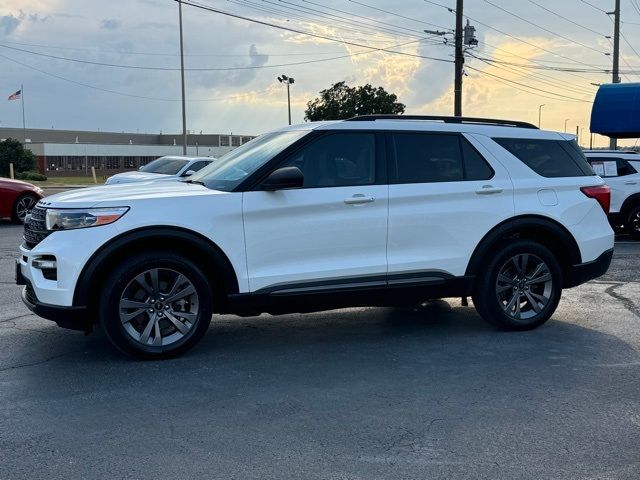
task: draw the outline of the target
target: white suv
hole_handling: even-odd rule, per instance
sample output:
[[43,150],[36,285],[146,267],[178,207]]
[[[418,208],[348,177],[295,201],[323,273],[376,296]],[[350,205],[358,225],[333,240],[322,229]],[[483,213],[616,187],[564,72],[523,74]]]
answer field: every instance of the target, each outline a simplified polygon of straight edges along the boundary
[[612,226],[620,226],[635,239],[640,239],[640,155],[633,151],[597,150],[587,150],[584,154],[596,173],[603,177],[611,189],[611,206],[609,216]]
[[563,290],[604,274],[610,264],[615,240],[606,216],[610,189],[593,172],[572,136],[542,130],[521,122],[446,117],[366,116],[344,121],[303,124],[268,133],[231,152],[184,182],[162,182],[93,188],[55,195],[40,201],[27,220],[17,268],[17,282],[24,285],[23,300],[32,311],[65,327],[89,330],[98,322],[114,345],[125,352],[145,358],[171,357],[189,349],[205,334],[213,313],[249,315],[315,311],[352,306],[416,305],[433,298],[471,296],[481,317],[503,329],[527,330],[539,326],[554,313]]

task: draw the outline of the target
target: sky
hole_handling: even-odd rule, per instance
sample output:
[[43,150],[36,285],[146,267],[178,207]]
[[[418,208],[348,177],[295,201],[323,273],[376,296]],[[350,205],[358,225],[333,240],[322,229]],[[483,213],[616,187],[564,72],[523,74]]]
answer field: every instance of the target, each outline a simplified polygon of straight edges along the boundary
[[[291,89],[293,123],[303,122],[306,103],[318,96],[318,92],[342,80],[353,86],[369,83],[396,94],[409,114],[453,114],[453,36],[429,34],[423,30],[451,31],[456,16],[445,7],[456,7],[452,0],[186,0],[219,10],[297,31],[293,32],[183,4],[183,17],[188,130],[196,132],[256,135],[287,124],[286,88],[275,79],[283,73],[296,79]],[[172,0],[0,0],[0,97],[0,127],[22,127],[21,102],[4,100],[23,85],[27,127],[113,131],[180,132],[181,122],[178,4]],[[465,0],[464,15],[475,28],[479,45],[466,53],[462,114],[537,122],[541,108],[541,128],[575,133],[579,126],[583,145],[589,145],[589,114],[598,83],[611,82],[611,59],[613,23],[605,13],[613,8],[613,0]],[[640,81],[640,0],[622,0],[621,81]],[[608,145],[607,137],[594,136],[594,146]],[[620,144],[635,144],[635,139]]]

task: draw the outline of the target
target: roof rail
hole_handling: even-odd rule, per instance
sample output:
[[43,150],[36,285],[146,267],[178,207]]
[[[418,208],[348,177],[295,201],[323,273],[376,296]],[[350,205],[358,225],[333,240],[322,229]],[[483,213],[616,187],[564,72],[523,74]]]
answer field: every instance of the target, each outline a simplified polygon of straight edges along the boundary
[[534,125],[526,122],[472,117],[458,117],[430,115],[404,115],[382,114],[374,114],[372,115],[363,115],[350,118],[344,121],[364,121],[387,120],[414,120],[441,121],[445,123],[451,123],[462,124],[464,123],[473,124],[516,127],[534,129],[539,129]]

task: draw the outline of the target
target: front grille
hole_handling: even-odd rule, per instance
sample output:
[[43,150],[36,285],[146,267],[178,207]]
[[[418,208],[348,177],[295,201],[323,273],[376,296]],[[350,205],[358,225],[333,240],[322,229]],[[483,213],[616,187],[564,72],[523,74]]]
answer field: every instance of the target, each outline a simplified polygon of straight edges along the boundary
[[28,248],[33,248],[45,238],[53,232],[46,230],[45,215],[46,217],[46,209],[38,206],[34,207],[25,219],[23,236],[25,243]]

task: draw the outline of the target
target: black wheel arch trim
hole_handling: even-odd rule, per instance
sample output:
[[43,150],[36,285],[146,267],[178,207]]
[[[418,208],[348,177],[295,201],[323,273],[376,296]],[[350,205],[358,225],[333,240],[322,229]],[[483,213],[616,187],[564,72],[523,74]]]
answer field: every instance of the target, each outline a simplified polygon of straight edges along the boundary
[[525,215],[507,219],[496,226],[485,235],[476,247],[472,255],[466,270],[465,275],[476,275],[480,269],[485,256],[493,247],[511,235],[523,230],[533,228],[540,232],[547,232],[562,240],[562,246],[567,249],[570,257],[570,265],[577,265],[582,263],[582,259],[580,250],[574,237],[565,227],[555,220],[548,217],[536,215]]
[[[97,250],[84,265],[76,283],[73,299],[73,306],[87,306],[91,299],[91,286],[96,274],[103,268],[108,260],[121,249],[130,244],[144,240],[149,242],[159,238],[179,241],[182,247],[189,245],[210,254],[207,259],[213,261],[220,270],[224,279],[225,295],[236,294],[239,290],[237,275],[229,259],[222,249],[214,242],[200,233],[180,227],[170,226],[155,226],[151,227],[143,227],[125,232],[111,239]],[[150,243],[149,250],[154,249],[156,244]],[[205,275],[209,276],[211,272],[205,271]],[[166,249],[171,250],[169,245]]]
[[626,198],[621,207],[619,213],[621,219],[625,222],[627,221],[629,215],[634,208],[640,206],[640,192],[631,195],[627,198]]

